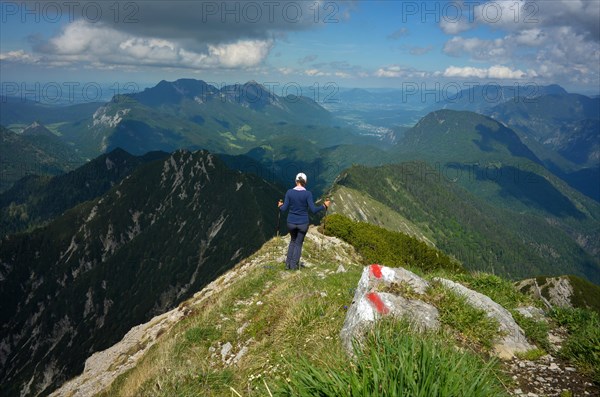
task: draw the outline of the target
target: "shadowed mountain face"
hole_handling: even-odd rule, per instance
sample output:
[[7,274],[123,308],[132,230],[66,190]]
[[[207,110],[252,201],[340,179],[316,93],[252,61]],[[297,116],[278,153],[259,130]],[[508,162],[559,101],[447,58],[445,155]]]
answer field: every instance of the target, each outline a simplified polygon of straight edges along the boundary
[[581,94],[565,94],[544,95],[530,100],[510,101],[494,107],[487,112],[492,117],[511,126],[544,163],[547,167],[573,187],[588,196],[600,202],[599,180],[600,170],[600,99],[586,97]]
[[110,153],[101,156],[73,171],[53,177],[33,175],[23,178],[15,183],[9,190],[0,195],[0,238],[6,235],[24,231],[44,224],[52,220],[67,210],[82,202],[93,199],[103,194],[136,169],[140,164],[154,161],[167,156],[165,152],[154,152],[138,157],[132,155],[120,149],[116,149]]
[[492,117],[509,125],[524,138],[535,140],[543,147],[559,154],[565,159],[580,167],[600,164],[600,99],[576,94],[564,94],[562,95],[545,95],[531,100],[511,101],[497,106],[487,112]]
[[33,174],[42,175],[57,175],[65,171],[71,170],[82,164],[83,161],[79,153],[39,123],[35,123],[24,129],[23,134],[18,134],[0,125],[0,192],[6,190],[15,182],[25,176]]
[[[399,161],[416,160],[425,161],[435,170],[435,174],[459,185],[486,203],[511,213],[513,217],[534,216],[539,227],[545,229],[544,222],[556,226],[589,255],[596,256],[600,253],[598,223],[600,219],[600,208],[597,203],[570,187],[563,181],[543,167],[539,159],[520,140],[515,132],[493,119],[474,113],[445,110],[429,114],[413,127],[398,144],[394,153]],[[538,232],[525,224],[524,228],[534,235]],[[561,244],[560,239],[551,238],[552,244]],[[570,256],[563,254],[565,260]],[[570,250],[571,254],[577,251]]]
[[432,113],[423,118],[417,125],[407,132],[404,139],[396,146],[396,153],[399,159],[425,160],[440,167],[456,177],[457,181],[469,190],[509,209],[521,209],[529,211],[534,208],[553,216],[580,218],[581,213],[570,194],[566,192],[565,185],[544,168],[534,153],[522,142],[514,131],[492,119],[475,113],[444,110]]
[[118,340],[132,327],[171,307],[186,298],[262,245],[275,231],[277,213],[274,204],[283,193],[280,189],[254,176],[229,169],[216,157],[204,151],[195,152],[179,151],[166,158],[143,164],[102,196],[74,207],[48,225],[30,233],[5,237],[0,242],[0,321],[3,325],[0,335],[0,394],[8,396],[46,394],[67,379],[82,370],[84,361],[92,352],[106,348]]
[[[600,285],[600,263],[596,256],[598,248],[585,247],[582,241],[598,239],[598,206],[594,207],[596,215],[581,212],[572,202],[538,174],[503,167],[500,171],[506,176],[499,194],[516,196],[532,208],[538,207],[543,216],[530,212],[519,212],[498,207],[468,192],[448,179],[441,171],[424,163],[414,162],[373,167],[355,166],[342,173],[332,190],[335,203],[333,211],[342,213],[356,220],[364,221],[407,233],[433,244],[446,253],[454,256],[470,269],[496,272],[514,278],[533,276],[539,274],[553,274],[576,273]],[[531,185],[528,189],[521,188],[523,184]],[[522,179],[516,182],[514,176]]]
[[493,107],[504,104],[523,102],[532,102],[541,96],[550,95],[567,95],[567,91],[558,85],[539,86],[535,84],[519,86],[500,86],[496,84],[486,84],[475,86],[458,92],[454,95],[449,94],[445,100],[430,106],[429,110],[433,111],[441,109],[471,111],[479,113],[488,114]]
[[[535,208],[557,217],[571,217],[579,219],[584,218],[584,214],[576,208],[574,204],[556,187],[547,180],[542,177],[538,173],[512,166],[501,166],[492,172],[478,172],[472,173],[476,181],[492,181],[501,188],[498,193],[501,197],[517,199],[525,205]],[[469,167],[456,164],[449,164],[448,167],[465,172],[470,172]]]
[[516,133],[509,128],[488,117],[471,112],[444,110],[440,110],[429,114],[423,118],[412,128],[406,132],[404,137],[396,146],[394,150],[400,156],[417,154],[423,158],[430,158],[436,161],[493,162],[502,161],[506,162],[527,160],[536,163],[540,163],[539,159],[521,141]]

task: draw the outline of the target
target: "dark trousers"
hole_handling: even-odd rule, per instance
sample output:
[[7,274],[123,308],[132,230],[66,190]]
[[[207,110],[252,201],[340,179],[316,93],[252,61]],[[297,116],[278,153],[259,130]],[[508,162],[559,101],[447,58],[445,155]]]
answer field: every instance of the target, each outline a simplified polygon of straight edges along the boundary
[[287,225],[290,236],[290,242],[287,255],[286,262],[286,268],[294,270],[298,269],[301,255],[303,242],[305,237],[308,230],[308,224],[303,224],[299,225],[293,224],[288,223]]

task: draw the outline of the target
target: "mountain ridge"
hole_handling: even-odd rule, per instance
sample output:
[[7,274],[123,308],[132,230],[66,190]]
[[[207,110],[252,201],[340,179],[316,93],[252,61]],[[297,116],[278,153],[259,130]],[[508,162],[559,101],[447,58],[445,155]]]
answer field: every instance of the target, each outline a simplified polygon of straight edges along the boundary
[[[88,360],[85,373],[65,384],[52,397],[79,397],[81,391],[99,397],[133,395],[169,396],[177,391],[190,393],[201,392],[207,396],[220,396],[234,391],[256,396],[279,392],[282,384],[293,382],[306,360],[313,366],[346,362],[339,335],[356,284],[363,270],[364,260],[351,245],[335,237],[322,235],[317,228],[311,227],[307,236],[304,256],[306,267],[298,272],[283,272],[277,264],[286,244],[286,238],[273,238],[259,250],[174,310],[134,330],[118,344]],[[477,273],[473,275],[453,275],[452,279],[490,296],[514,313],[533,302],[510,284],[491,274]],[[527,382],[532,374],[524,367],[519,369],[523,379],[504,384],[506,395],[513,395],[519,382]],[[583,387],[591,391],[595,390],[586,378],[569,382],[568,388]],[[480,349],[456,346],[461,356]],[[525,333],[542,326],[535,319]],[[133,363],[118,358],[122,353],[131,356]],[[452,336],[447,334],[446,344],[454,345]],[[473,335],[459,334],[471,343]],[[536,308],[530,307],[524,311],[536,312]],[[340,371],[349,371],[345,363]],[[568,364],[556,361],[561,368]]]
[[[134,325],[170,308],[252,252],[275,233],[276,215],[272,208],[282,193],[279,187],[265,182],[257,177],[226,168],[217,157],[205,151],[177,151],[166,158],[143,164],[100,197],[80,204],[64,213],[46,226],[28,233],[4,237],[0,242],[1,274],[0,293],[3,303],[0,314],[3,325],[0,335],[2,370],[0,374],[2,394],[46,394],[82,368],[84,359],[92,352],[108,347]],[[246,216],[250,210],[252,218]]]

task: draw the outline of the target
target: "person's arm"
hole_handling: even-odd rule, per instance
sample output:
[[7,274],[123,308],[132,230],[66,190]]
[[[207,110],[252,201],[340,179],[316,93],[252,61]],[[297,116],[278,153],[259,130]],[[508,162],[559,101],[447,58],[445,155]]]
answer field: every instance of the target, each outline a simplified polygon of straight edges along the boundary
[[315,206],[315,205],[312,194],[311,192],[308,192],[308,205],[312,213],[316,213],[318,212],[326,209],[325,205]]
[[287,211],[287,210],[289,206],[289,191],[287,191],[284,198],[284,204],[278,208],[283,212]]

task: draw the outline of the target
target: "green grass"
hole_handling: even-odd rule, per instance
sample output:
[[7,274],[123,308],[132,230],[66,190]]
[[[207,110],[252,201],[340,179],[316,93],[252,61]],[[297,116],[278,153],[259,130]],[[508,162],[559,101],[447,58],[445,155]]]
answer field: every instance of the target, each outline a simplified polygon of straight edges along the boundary
[[476,273],[462,274],[453,277],[455,281],[459,282],[469,288],[486,295],[499,304],[508,310],[521,306],[534,304],[532,299],[523,293],[517,290],[513,283],[497,275],[480,272],[474,272]]
[[338,237],[354,246],[364,259],[364,264],[375,263],[391,267],[404,267],[422,272],[428,272],[436,270],[446,270],[452,272],[465,272],[464,268],[459,264],[443,253],[414,238],[402,233],[390,231],[377,226],[362,222],[355,222],[340,214],[334,214],[327,217],[324,222],[326,234]]
[[546,321],[539,321],[533,318],[527,317],[512,309],[511,313],[516,322],[523,330],[527,338],[537,346],[547,351],[550,351],[550,344],[548,338],[548,334],[550,327]]
[[544,350],[538,348],[534,348],[525,352],[520,352],[516,353],[516,355],[519,359],[524,360],[535,361],[547,354]]
[[[273,239],[244,263],[254,263],[246,273],[235,274],[229,286],[200,303],[187,303],[193,314],[175,326],[134,369],[119,378],[102,397],[121,396],[169,397],[174,396],[241,396],[246,397],[285,396],[503,396],[506,392],[498,362],[488,357],[494,342],[501,334],[497,322],[483,311],[469,306],[463,298],[434,281],[422,299],[438,308],[442,329],[436,332],[416,333],[403,321],[383,320],[368,332],[353,358],[346,356],[339,334],[364,263],[370,263],[346,245],[319,242],[307,237],[302,257],[310,266],[298,272],[284,272],[282,264],[272,261],[286,249],[282,239]],[[326,231],[349,224],[345,237],[373,255],[383,252],[386,259],[425,264],[411,268],[429,278],[440,275],[463,283],[473,289],[490,295],[514,313],[516,307],[532,303],[532,299],[515,290],[511,283],[495,275],[456,273],[444,266],[444,257],[432,248],[412,247],[412,239],[393,240],[400,234],[381,235],[376,228],[361,229],[360,224],[340,218],[340,224],[328,217]],[[588,354],[594,351],[594,328],[598,319],[587,310],[554,313],[555,322],[568,328],[573,338],[566,342],[563,355],[589,371],[597,362]],[[539,348],[522,354],[522,358],[533,360],[546,353],[548,324],[513,314],[528,336]],[[224,364],[221,359],[221,348],[225,342],[231,342],[233,356],[245,345],[249,350],[237,364]],[[393,284],[386,291],[414,296],[413,291],[406,284]],[[398,241],[408,248],[404,252],[389,250],[389,243]],[[341,262],[347,268],[347,273],[334,273]]]
[[404,396],[408,397],[451,396],[505,396],[501,383],[494,374],[495,361],[484,362],[479,356],[466,352],[459,351],[435,334],[417,335],[405,323],[394,321],[380,321],[368,335],[361,350],[356,344],[356,359],[352,361],[346,358],[321,356],[309,358],[303,356],[293,363],[294,370],[288,377],[277,382],[273,388],[277,396],[334,396],[338,397],[353,396]]
[[596,383],[600,385],[600,316],[596,312],[587,309],[555,308],[550,313],[551,318],[559,325],[567,328],[569,335],[560,352],[561,356],[572,361],[585,373],[589,374]]
[[494,342],[500,335],[499,328],[499,324],[497,320],[487,316],[487,313],[483,310],[475,308],[468,304],[465,297],[459,295],[438,283],[434,283],[427,291],[428,296],[427,300],[438,308],[440,318],[440,322],[463,335],[463,337],[479,344],[484,350],[489,351],[493,346]]
[[574,292],[573,296],[571,298],[571,302],[574,307],[585,308],[590,308],[600,314],[600,286],[593,284],[586,280],[576,276],[569,275],[568,278],[573,288]]

